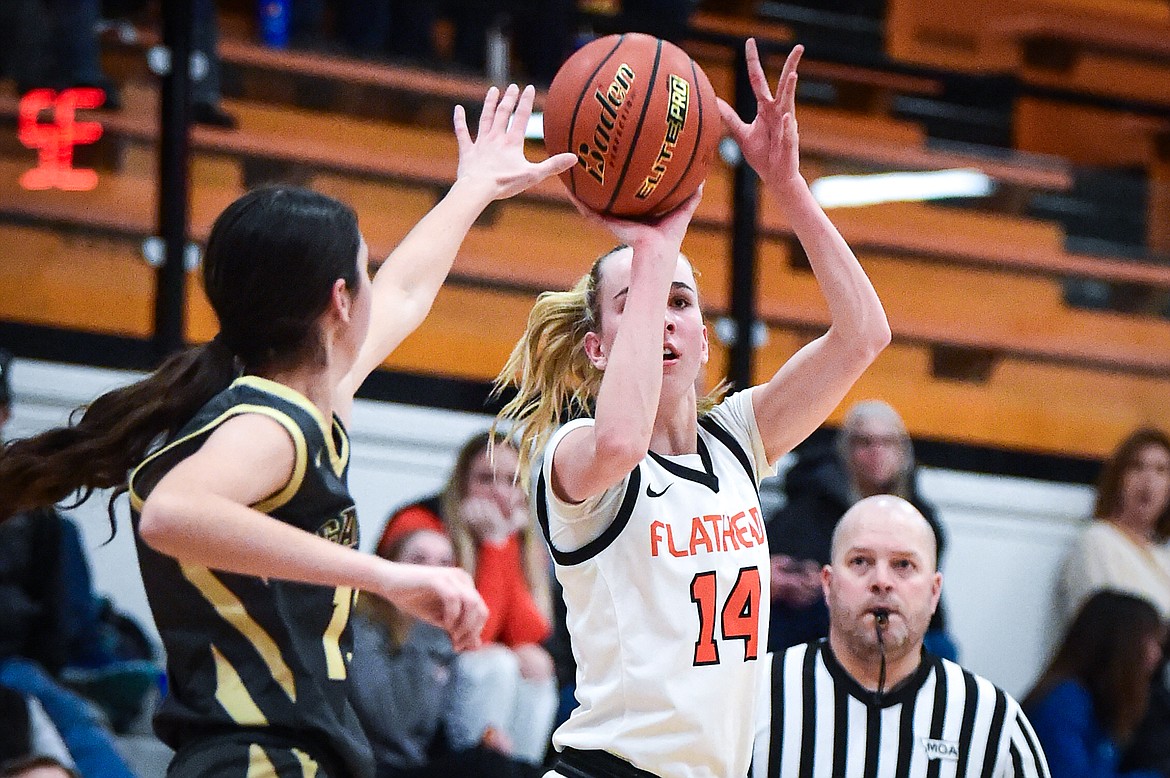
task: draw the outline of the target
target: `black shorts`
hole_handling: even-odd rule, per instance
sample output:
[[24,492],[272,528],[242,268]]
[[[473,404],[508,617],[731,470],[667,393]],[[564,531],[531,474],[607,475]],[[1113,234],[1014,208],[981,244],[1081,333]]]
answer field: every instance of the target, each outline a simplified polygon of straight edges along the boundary
[[654,774],[640,769],[621,758],[602,750],[590,750],[584,751],[566,747],[558,755],[551,769],[564,778],[659,778]]
[[293,737],[285,737],[257,729],[245,730],[202,737],[188,742],[178,750],[167,772],[167,778],[352,778],[352,774],[327,752]]

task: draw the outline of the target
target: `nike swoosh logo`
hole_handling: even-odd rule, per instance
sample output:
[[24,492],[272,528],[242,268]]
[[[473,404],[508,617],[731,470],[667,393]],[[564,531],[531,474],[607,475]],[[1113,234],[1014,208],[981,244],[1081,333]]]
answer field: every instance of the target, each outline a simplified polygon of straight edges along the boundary
[[647,497],[651,498],[655,498],[660,496],[664,494],[674,484],[667,484],[665,488],[658,492],[653,491],[651,485],[647,483],[646,493]]

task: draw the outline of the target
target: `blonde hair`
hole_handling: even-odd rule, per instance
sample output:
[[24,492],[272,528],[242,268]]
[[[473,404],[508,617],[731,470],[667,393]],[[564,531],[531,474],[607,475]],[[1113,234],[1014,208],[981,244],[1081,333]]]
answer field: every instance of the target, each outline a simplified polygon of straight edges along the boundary
[[[588,358],[584,346],[586,333],[599,331],[601,314],[598,292],[604,260],[629,246],[618,245],[596,259],[591,268],[568,292],[542,292],[530,313],[525,330],[495,381],[493,396],[498,396],[509,387],[515,387],[517,393],[500,411],[492,427],[493,432],[502,424],[511,422],[511,437],[516,440],[519,457],[519,477],[526,491],[530,488],[531,468],[557,427],[566,420],[591,415],[603,374]],[[698,400],[698,416],[705,416],[721,401],[728,388],[726,381]]]
[[[478,456],[486,452],[494,469],[494,449],[499,445],[512,446],[511,442],[492,429],[478,434],[466,441],[457,455],[454,467],[440,495],[440,513],[452,543],[457,564],[474,578],[477,565],[477,541],[461,515],[460,506],[467,493],[472,465]],[[542,538],[534,529],[534,522],[530,520],[519,532],[522,562],[526,582],[536,604],[547,618],[552,619],[552,605],[550,581],[551,574],[549,557]],[[502,477],[515,478],[515,474],[502,474]]]

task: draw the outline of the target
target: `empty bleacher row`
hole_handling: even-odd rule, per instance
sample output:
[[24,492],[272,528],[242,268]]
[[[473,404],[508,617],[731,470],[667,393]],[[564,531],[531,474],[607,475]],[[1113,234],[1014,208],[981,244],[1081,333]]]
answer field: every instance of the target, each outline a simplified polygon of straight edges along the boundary
[[954,0],[889,0],[887,24],[887,45],[892,56],[900,60],[980,73],[1005,71],[1017,73],[1026,83],[1065,91],[1114,97],[1170,107],[1170,94],[1164,89],[1170,70],[1170,9],[1160,0],[983,0],[973,3]]
[[[854,389],[855,397],[881,395],[905,410],[912,433],[940,440],[1096,457],[1126,430],[1156,413],[1170,378],[1170,324],[1158,318],[1073,309],[1062,299],[1062,281],[1070,275],[1170,290],[1170,269],[1067,252],[1060,227],[998,205],[979,210],[904,203],[836,211],[832,214],[870,272],[891,316],[896,342]],[[15,181],[32,156],[14,149],[0,157],[0,320],[140,337],[150,336],[154,270],[141,259],[140,241],[154,231],[155,91],[143,69],[125,91],[125,110],[102,116],[107,134],[101,185],[91,193],[22,192]],[[455,148],[450,132],[429,122],[362,118],[332,106],[318,111],[240,97],[227,105],[241,120],[238,132],[195,129],[191,237],[201,242],[218,211],[247,187],[272,177],[299,180],[350,202],[357,208],[374,256],[384,256],[454,178]],[[385,365],[391,370],[477,381],[490,380],[519,334],[535,293],[570,284],[611,240],[587,225],[570,209],[558,183],[552,182],[527,196],[498,205],[473,229],[429,320]],[[800,113],[806,172],[978,166],[1005,186],[1028,191],[1061,191],[1071,183],[1068,169],[1057,164],[939,152],[928,147],[919,128],[884,114],[802,105]],[[761,217],[759,312],[769,334],[758,353],[757,378],[762,378],[827,324],[827,312],[776,208],[765,196]],[[713,171],[706,198],[685,247],[699,268],[708,314],[717,318],[728,306],[730,169],[720,164]],[[268,51],[241,39],[223,46],[225,62],[278,74],[344,82],[352,70],[339,58]],[[419,106],[460,101],[484,88],[479,81],[446,77],[418,81],[394,67],[348,64],[367,85],[392,92],[415,91]],[[188,337],[196,342],[212,335],[215,325],[193,274],[188,297]],[[710,376],[721,375],[725,354],[715,342]],[[0,97],[0,116],[13,116],[15,96]],[[719,61],[703,64],[718,74]]]
[[1001,75],[1009,77],[1019,94],[1013,98],[1011,142],[1016,149],[1059,155],[1078,163],[1137,173],[1139,182],[1148,182],[1149,197],[1134,203],[1146,227],[1141,243],[1157,255],[1170,256],[1170,91],[1170,7],[1156,0],[984,0],[978,2],[890,0],[885,28],[886,52],[894,61],[980,76]]

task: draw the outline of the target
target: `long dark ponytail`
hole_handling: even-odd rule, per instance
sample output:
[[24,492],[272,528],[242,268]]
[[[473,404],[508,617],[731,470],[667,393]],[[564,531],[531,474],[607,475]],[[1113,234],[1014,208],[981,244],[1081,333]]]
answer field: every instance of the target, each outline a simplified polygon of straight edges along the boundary
[[19,511],[54,504],[77,491],[79,504],[96,489],[115,488],[110,504],[126,489],[127,472],[142,459],[155,440],[174,433],[207,401],[231,382],[234,357],[220,342],[214,342],[173,355],[148,378],[105,394],[74,414],[76,421],[65,427],[52,429],[36,436],[7,443],[0,458],[0,516],[7,517]]
[[340,277],[352,290],[358,283],[356,259],[361,239],[354,210],[336,200],[308,190],[291,187],[269,187],[248,192],[224,210],[211,230],[203,268],[204,288],[220,323],[220,332],[211,342],[173,355],[147,378],[105,394],[74,413],[69,425],[6,444],[0,454],[0,521],[21,510],[54,504],[75,493],[79,504],[98,489],[113,489],[109,507],[112,526],[114,501],[125,491],[128,473],[161,441],[173,436],[204,404],[229,385],[239,370],[259,371],[296,364],[322,353],[317,319],[328,306],[333,284]]

